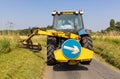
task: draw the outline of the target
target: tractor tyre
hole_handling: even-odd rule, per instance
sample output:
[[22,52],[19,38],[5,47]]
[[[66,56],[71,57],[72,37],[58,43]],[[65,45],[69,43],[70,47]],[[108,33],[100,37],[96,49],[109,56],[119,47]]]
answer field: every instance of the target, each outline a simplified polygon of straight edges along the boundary
[[[82,47],[84,47],[88,49],[93,50],[92,39],[89,35],[83,35],[85,36],[81,36],[81,41],[80,42]],[[84,61],[80,63],[84,65],[89,65],[91,63],[92,59],[88,61]]]
[[56,45],[56,38],[52,37],[48,37],[47,42],[47,65],[55,65],[56,63],[55,57],[54,56],[54,52]]
[[81,41],[80,42],[81,46],[87,48],[91,50],[93,50],[92,39],[89,35],[83,35],[85,36],[81,36]]

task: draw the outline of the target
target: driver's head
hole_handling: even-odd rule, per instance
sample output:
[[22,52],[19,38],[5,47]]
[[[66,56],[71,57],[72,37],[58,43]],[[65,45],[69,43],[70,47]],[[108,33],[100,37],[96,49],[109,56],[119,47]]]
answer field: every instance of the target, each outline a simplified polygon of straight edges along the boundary
[[71,24],[67,19],[64,23],[64,25],[71,25]]

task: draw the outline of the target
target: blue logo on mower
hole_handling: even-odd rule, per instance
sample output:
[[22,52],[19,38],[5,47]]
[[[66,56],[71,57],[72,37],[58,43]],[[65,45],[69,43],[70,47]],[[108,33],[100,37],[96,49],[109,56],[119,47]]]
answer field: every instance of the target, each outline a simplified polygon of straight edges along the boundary
[[81,46],[79,42],[75,40],[71,39],[70,39],[66,41],[65,41],[62,46],[62,52],[64,56],[70,59],[72,59],[77,58],[80,54],[81,50]]

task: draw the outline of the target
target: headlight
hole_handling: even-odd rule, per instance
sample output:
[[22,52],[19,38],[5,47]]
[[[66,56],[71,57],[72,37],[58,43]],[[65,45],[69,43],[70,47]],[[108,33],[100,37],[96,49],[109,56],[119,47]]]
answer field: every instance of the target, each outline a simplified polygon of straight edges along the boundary
[[81,10],[79,11],[81,15],[82,14],[85,13]]

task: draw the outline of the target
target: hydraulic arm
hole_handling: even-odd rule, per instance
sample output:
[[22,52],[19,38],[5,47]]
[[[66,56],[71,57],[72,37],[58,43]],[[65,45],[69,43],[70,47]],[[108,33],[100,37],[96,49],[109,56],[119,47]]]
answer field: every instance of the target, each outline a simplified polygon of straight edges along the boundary
[[49,36],[60,37],[70,39],[75,39],[79,41],[81,40],[79,39],[80,37],[76,34],[68,32],[64,32],[52,30],[46,30],[46,31],[39,29],[37,29],[33,31],[33,33],[28,36],[28,38],[20,42],[20,47],[23,47],[32,49],[41,50],[41,45],[39,43],[35,43],[31,41],[31,38],[36,35],[45,35]]

